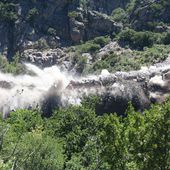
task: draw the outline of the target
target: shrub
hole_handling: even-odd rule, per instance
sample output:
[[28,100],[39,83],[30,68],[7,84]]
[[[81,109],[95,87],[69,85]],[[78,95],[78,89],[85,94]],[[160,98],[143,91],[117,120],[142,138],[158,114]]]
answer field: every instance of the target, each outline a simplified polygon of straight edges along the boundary
[[103,47],[107,44],[108,44],[111,39],[109,38],[111,37],[105,36],[99,36],[101,37],[97,37],[92,40],[90,40],[84,43],[85,44],[77,45],[75,48],[75,50],[79,53],[94,53],[98,50]]
[[117,9],[113,10],[111,15],[113,19],[114,20],[118,22],[122,21],[123,22],[126,18],[127,15],[124,9],[120,8],[115,8]]
[[110,40],[110,37],[106,36],[102,36],[94,38],[93,42],[100,45],[102,47],[103,47],[110,42],[111,38]]
[[118,38],[119,42],[124,45],[128,45],[131,49],[132,48],[139,50],[143,50],[144,47],[152,47],[153,44],[157,42],[157,39],[155,34],[151,32],[145,31],[147,32],[137,32],[131,29],[125,29],[127,30],[123,30],[120,34],[119,32]]
[[93,53],[100,49],[100,45],[98,44],[96,44],[92,42],[86,42],[85,44],[79,45],[76,47],[79,52],[82,53],[87,53],[88,52]]
[[133,40],[132,37],[134,36],[135,32],[135,31],[131,29],[127,29],[125,30],[124,30],[118,34],[118,40],[122,43],[130,45],[133,44]]
[[46,40],[42,38],[37,41],[36,42],[34,46],[36,47],[34,48],[41,49],[48,49],[49,47]]
[[145,48],[144,51],[140,51],[136,52],[137,53],[135,54],[140,56],[140,61],[138,61],[142,64],[148,65],[160,62],[164,60],[168,57],[168,55],[170,52],[170,46],[168,45],[155,45],[151,48]]

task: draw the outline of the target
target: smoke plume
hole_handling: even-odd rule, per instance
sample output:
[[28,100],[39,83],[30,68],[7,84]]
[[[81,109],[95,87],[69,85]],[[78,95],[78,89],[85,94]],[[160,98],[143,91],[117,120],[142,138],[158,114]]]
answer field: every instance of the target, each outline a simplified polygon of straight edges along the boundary
[[0,101],[0,110],[4,115],[9,113],[10,111],[18,109],[28,108],[32,108],[41,107],[42,104],[45,99],[49,94],[53,92],[54,93],[59,94],[65,89],[68,84],[71,77],[65,73],[61,73],[59,69],[55,66],[43,69],[41,69],[31,64],[25,64],[27,69],[35,74],[34,76],[28,75],[23,75],[15,76],[11,74],[8,74],[0,73],[0,92],[1,96]]
[[[165,93],[169,93],[170,90],[169,85],[169,75],[168,71],[170,70],[170,66],[159,67],[143,68],[139,71],[123,72],[118,72],[114,74],[110,74],[107,70],[103,70],[99,76],[77,77],[73,76],[66,72],[61,72],[57,66],[48,67],[48,68],[41,69],[31,64],[25,64],[27,69],[34,74],[28,75],[30,74],[15,76],[11,74],[7,74],[0,72],[0,112],[2,112],[5,118],[9,113],[9,112],[17,109],[21,109],[38,108],[42,110],[45,115],[49,116],[54,108],[58,106],[66,106],[72,104],[81,104],[81,101],[84,96],[88,96],[89,94],[93,94],[101,96],[103,100],[99,108],[104,112],[110,111],[111,112],[119,112],[119,107],[125,110],[127,105],[130,100],[134,106],[137,110],[141,110],[148,107],[150,103],[150,98],[159,98],[160,102],[163,98]],[[121,107],[122,103],[125,107]]]

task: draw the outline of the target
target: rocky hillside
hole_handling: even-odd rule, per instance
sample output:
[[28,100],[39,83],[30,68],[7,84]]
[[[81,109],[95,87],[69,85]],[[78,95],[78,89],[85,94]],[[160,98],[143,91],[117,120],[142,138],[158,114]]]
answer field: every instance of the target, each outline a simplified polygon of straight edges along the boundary
[[63,46],[72,43],[79,43],[80,41],[90,39],[100,35],[105,35],[110,34],[114,32],[118,32],[121,28],[121,24],[118,24],[111,19],[105,14],[110,14],[112,10],[118,7],[125,7],[126,3],[121,0],[115,3],[115,0],[109,1],[99,1],[96,3],[95,1],[77,0],[70,1],[68,0],[50,0],[46,2],[43,2],[39,0],[33,0],[29,1],[21,0],[2,0],[0,3],[0,21],[1,19],[0,28],[0,44],[1,52],[8,48],[9,57],[16,51],[23,47],[28,47],[33,46],[35,42],[40,43],[38,44],[45,43],[52,47],[57,47],[61,42]]
[[[8,61],[16,62],[13,56],[19,55],[18,61],[30,61],[42,66],[47,66],[63,62],[67,69],[69,64],[70,71],[74,66],[74,70],[80,73],[91,73],[108,67],[110,71],[137,69],[143,64],[147,65],[158,62],[165,59],[169,53],[170,35],[169,31],[170,5],[169,1],[165,0],[97,0],[50,0],[43,2],[40,0],[1,0],[0,5],[0,53],[7,57]],[[4,59],[0,59],[0,63],[4,63]],[[3,70],[5,65],[0,64]],[[86,65],[90,64],[86,69]],[[12,68],[8,69],[8,73]]]
[[0,0],[0,132],[0,170],[131,170],[170,170],[170,46],[170,0]]

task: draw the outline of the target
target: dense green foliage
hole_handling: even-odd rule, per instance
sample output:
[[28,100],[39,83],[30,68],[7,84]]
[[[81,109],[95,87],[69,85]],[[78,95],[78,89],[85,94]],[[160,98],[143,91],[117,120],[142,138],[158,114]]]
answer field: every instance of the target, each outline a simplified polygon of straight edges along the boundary
[[105,170],[157,170],[161,169],[170,170],[170,147],[169,143],[170,139],[170,100],[161,105],[154,105],[151,109],[146,111],[142,114],[138,112],[135,112],[130,104],[127,113],[127,117],[123,118],[111,113],[101,116],[97,116],[94,109],[95,105],[95,98],[92,99],[84,101],[82,106],[72,106],[67,108],[56,110],[51,118],[46,119],[41,117],[39,112],[32,110],[20,110],[10,113],[10,116],[5,120],[1,120],[0,129],[0,168],[3,170],[11,169],[46,170],[60,170],[64,169],[69,170],[94,170],[92,169]]
[[145,46],[150,47],[155,43],[157,39],[159,34],[155,34],[151,32],[137,32],[133,30],[129,29],[122,31],[118,36],[119,38],[118,39],[120,42],[121,43],[132,48],[142,50]]
[[74,50],[78,53],[80,54],[85,53],[94,53],[98,51],[99,49],[103,47],[111,41],[110,37],[108,36],[100,36],[102,37],[97,37],[92,40],[86,42],[71,48],[70,50]]

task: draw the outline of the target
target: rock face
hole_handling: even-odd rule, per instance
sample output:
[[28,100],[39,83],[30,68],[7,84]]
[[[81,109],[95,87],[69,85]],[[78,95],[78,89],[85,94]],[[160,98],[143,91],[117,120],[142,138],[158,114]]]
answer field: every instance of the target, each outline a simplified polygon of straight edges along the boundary
[[111,14],[114,9],[119,7],[121,8],[125,8],[128,2],[129,4],[130,0],[89,0],[88,3],[88,4],[93,10],[98,11],[102,13]]
[[88,40],[98,36],[105,35],[111,35],[120,31],[122,27],[122,25],[113,21],[108,15],[94,11],[82,11],[77,14],[79,15],[83,13],[84,13],[84,18],[79,17],[73,18],[70,19],[70,32],[71,38],[74,43],[78,43],[83,40]]
[[157,23],[163,22],[165,23],[169,23],[170,21],[170,1],[151,0],[144,0],[142,1],[136,1],[136,5],[133,10],[130,18],[133,28],[137,29],[138,30],[155,29],[156,29],[156,31],[162,32],[162,29],[165,30],[166,28],[159,28],[162,27],[158,25],[158,27],[154,28],[154,25],[150,24],[154,22]]
[[[83,40],[86,40],[102,35],[110,34],[120,30],[121,26],[110,19],[106,14],[110,14],[113,9],[117,7],[122,7],[129,1],[119,0],[118,2],[114,0],[100,1],[87,1],[83,2],[79,0],[74,0],[74,2],[66,0],[50,0],[47,2],[43,2],[39,0],[35,1],[26,1],[22,0],[20,1],[16,1],[16,4],[14,4],[14,12],[10,14],[12,14],[13,18],[7,18],[5,15],[0,18],[0,52],[7,51],[9,59],[16,51],[28,48],[37,48],[37,42],[39,46],[48,46],[54,48],[60,45],[67,45],[73,43],[78,43]],[[0,13],[4,13],[0,9]]]
[[123,48],[115,41],[111,41],[111,42],[107,44],[107,45],[100,49],[98,53],[96,55],[96,59],[100,60],[103,59],[112,52],[115,51],[113,52],[117,55],[122,55],[122,54],[126,55],[132,52],[132,51],[131,49],[127,49]]
[[35,49],[29,49],[24,51],[22,55],[22,61],[24,62],[28,62],[32,63],[41,67],[47,67],[57,64],[59,64],[63,57],[65,57],[66,54],[62,49],[58,48],[57,49],[53,49],[40,51]]
[[93,38],[97,36],[104,35],[113,35],[111,34],[115,33],[119,32],[122,27],[122,25],[114,22],[114,21],[110,19],[111,18],[106,15],[107,14],[102,14],[98,12],[94,11],[89,11],[88,14],[88,21],[86,33],[87,37],[87,39],[89,39]]

